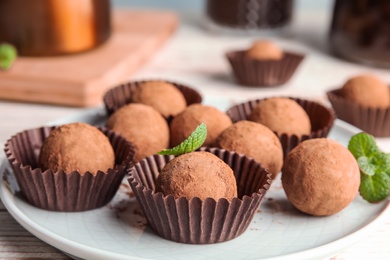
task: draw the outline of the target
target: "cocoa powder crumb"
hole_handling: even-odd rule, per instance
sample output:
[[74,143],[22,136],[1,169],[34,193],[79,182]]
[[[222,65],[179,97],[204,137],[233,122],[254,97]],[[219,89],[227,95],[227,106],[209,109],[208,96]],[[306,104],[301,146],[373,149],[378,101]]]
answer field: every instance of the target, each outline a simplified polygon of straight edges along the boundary
[[133,214],[137,215],[138,216],[144,217],[144,215],[141,209],[137,208],[133,210]]

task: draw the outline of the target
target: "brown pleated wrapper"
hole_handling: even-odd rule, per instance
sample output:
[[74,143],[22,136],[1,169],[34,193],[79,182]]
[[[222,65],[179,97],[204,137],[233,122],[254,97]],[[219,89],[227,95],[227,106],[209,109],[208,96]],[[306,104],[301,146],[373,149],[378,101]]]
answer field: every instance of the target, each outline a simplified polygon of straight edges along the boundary
[[141,207],[151,227],[160,237],[177,242],[192,244],[209,244],[227,241],[235,238],[242,234],[248,227],[271,184],[271,174],[264,169],[259,163],[245,156],[217,148],[201,148],[201,150],[211,152],[224,161],[233,169],[237,181],[238,197],[230,201],[222,198],[217,201],[211,198],[201,200],[197,197],[190,200],[184,198],[175,199],[172,195],[164,196],[161,192],[155,193],[155,181],[165,164],[174,158],[173,156],[154,155],[146,158],[135,165],[129,172],[130,176],[128,180]]
[[237,82],[242,85],[257,87],[272,87],[284,84],[290,79],[301,62],[304,58],[304,55],[290,52],[284,52],[283,58],[279,60],[265,60],[251,59],[245,56],[245,51],[231,51],[225,54],[230,63]]
[[[103,101],[108,115],[110,115],[123,106],[127,104],[131,103],[131,96],[134,90],[134,89],[138,88],[141,84],[150,81],[162,81],[164,80],[145,80],[141,81],[137,81],[125,83],[111,89],[107,91],[103,97]],[[168,81],[164,81],[173,85],[182,93],[185,99],[188,106],[197,103],[201,103],[202,99],[201,95],[197,91],[190,87],[177,83]]]
[[327,93],[328,98],[332,106],[335,111],[338,118],[353,125],[374,136],[379,137],[390,137],[390,108],[375,108],[362,106],[359,104],[350,100],[344,98],[340,93],[340,89],[336,89],[328,92]]
[[[284,133],[280,134],[276,133],[281,143],[283,149],[284,159],[290,151],[300,143],[306,140],[310,139],[327,137],[328,134],[333,125],[335,118],[335,114],[333,110],[322,105],[316,102],[311,101],[297,98],[287,97],[295,101],[305,110],[308,115],[310,119],[311,125],[311,131],[310,135],[296,136],[298,135],[289,135]],[[226,113],[231,119],[233,123],[243,120],[247,120],[252,111],[262,100],[266,100],[267,98],[263,99],[258,99],[239,104],[232,107],[228,109]]]
[[38,166],[39,153],[42,145],[45,139],[55,127],[42,127],[23,131],[13,136],[6,142],[4,150],[7,158],[11,165],[21,192],[28,202],[37,207],[47,210],[69,212],[84,211],[97,208],[105,205],[111,200],[117,191],[127,169],[133,165],[134,151],[132,145],[123,138],[110,130],[101,128],[100,130],[108,137],[113,147],[116,159],[115,166],[113,169],[108,169],[107,172],[99,171],[94,175],[88,171],[82,175],[76,171],[69,173],[62,171],[54,172],[50,170],[42,171]]

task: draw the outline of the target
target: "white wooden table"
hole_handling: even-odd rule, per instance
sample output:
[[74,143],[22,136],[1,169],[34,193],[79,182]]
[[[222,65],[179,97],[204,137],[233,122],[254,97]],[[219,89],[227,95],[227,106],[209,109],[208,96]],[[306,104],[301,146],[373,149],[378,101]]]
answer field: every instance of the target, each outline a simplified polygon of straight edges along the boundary
[[[235,84],[230,74],[230,69],[223,55],[226,50],[245,47],[250,43],[252,39],[260,37],[259,35],[251,37],[234,37],[225,35],[209,34],[204,30],[199,17],[186,16],[181,26],[172,39],[164,47],[158,55],[133,77],[138,79],[159,78],[173,80],[189,84],[200,91],[203,95],[214,96],[222,96],[233,99],[249,99],[268,96],[285,95],[304,97],[325,101],[325,91],[337,87],[350,77],[363,72],[373,72],[385,81],[390,82],[390,71],[370,68],[336,59],[328,54],[326,35],[329,23],[329,12],[297,12],[290,36],[283,38],[272,38],[283,47],[287,47],[307,53],[306,59],[294,76],[287,84],[279,88],[267,89],[241,88]],[[67,259],[68,257],[49,245],[34,237],[17,223],[0,202],[0,259],[40,258],[53,259]],[[12,102],[0,101],[0,143],[4,143],[11,135],[19,131],[40,126],[47,122],[83,111],[83,109],[35,104],[28,104]],[[346,248],[330,259],[390,259],[390,219],[379,226],[368,236],[356,244]],[[390,139],[380,139],[380,143],[385,152],[390,152]]]

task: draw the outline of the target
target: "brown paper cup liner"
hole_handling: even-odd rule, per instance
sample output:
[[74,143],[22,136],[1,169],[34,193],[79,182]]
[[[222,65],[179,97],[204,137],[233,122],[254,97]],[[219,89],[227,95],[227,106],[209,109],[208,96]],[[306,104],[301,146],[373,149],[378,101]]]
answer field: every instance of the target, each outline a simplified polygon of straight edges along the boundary
[[[107,91],[103,97],[103,101],[108,115],[110,115],[123,106],[127,104],[131,103],[131,97],[133,90],[139,87],[143,83],[147,82],[152,80],[145,80],[141,81],[137,81],[125,83],[111,89]],[[178,83],[167,81],[163,81],[173,85],[182,93],[185,99],[188,106],[197,103],[201,103],[202,99],[201,95],[197,91],[190,87]]]
[[379,137],[390,137],[390,108],[375,108],[362,106],[357,103],[344,98],[340,94],[340,90],[338,89],[327,92],[328,98],[332,106],[335,111],[338,118],[353,125],[374,136]]
[[13,136],[6,142],[4,150],[14,172],[21,193],[29,203],[37,207],[48,210],[69,212],[84,211],[100,207],[108,203],[114,196],[126,172],[126,169],[133,164],[134,152],[132,145],[123,138],[112,131],[107,129],[100,129],[109,139],[113,147],[116,158],[114,169],[108,169],[107,172],[98,171],[95,176],[91,172],[87,172],[82,175],[76,171],[69,173],[63,171],[53,172],[50,170],[42,171],[38,166],[39,153],[42,145],[45,139],[55,127],[42,127],[24,131]]
[[287,82],[291,77],[301,62],[304,58],[304,55],[290,52],[284,52],[284,57],[280,60],[259,60],[247,58],[245,55],[245,51],[232,51],[225,54],[230,63],[237,82],[242,85],[258,87],[271,87],[281,85]]
[[[305,110],[308,115],[310,119],[312,129],[310,135],[304,135],[300,136],[294,135],[289,135],[284,133],[280,134],[276,133],[281,143],[283,149],[284,159],[290,151],[300,143],[306,140],[310,139],[327,137],[328,134],[333,125],[335,118],[335,114],[332,108],[327,108],[319,103],[307,100],[297,98],[287,97],[295,101]],[[243,120],[247,120],[252,111],[262,100],[267,100],[266,99],[259,99],[250,101],[236,105],[228,109],[226,113],[231,119],[233,123]]]
[[208,198],[202,201],[197,197],[190,200],[183,198],[175,199],[172,195],[164,196],[161,192],[155,193],[155,183],[157,176],[166,163],[173,159],[173,156],[154,155],[146,158],[129,170],[130,176],[128,180],[141,207],[151,227],[160,237],[177,242],[192,244],[209,244],[227,241],[239,236],[247,229],[271,183],[271,174],[261,167],[259,163],[245,156],[217,148],[201,148],[201,150],[211,152],[223,160],[233,169],[237,181],[238,197],[230,201],[223,198],[216,201],[212,198]]

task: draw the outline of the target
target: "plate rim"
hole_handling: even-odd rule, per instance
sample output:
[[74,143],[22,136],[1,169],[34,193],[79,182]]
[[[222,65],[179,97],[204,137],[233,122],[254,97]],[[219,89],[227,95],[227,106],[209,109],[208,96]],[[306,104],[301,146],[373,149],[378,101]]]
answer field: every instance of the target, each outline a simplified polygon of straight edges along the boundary
[[[101,249],[86,245],[80,244],[57,234],[32,221],[27,215],[16,206],[15,201],[15,195],[6,186],[5,181],[1,178],[0,193],[0,197],[6,209],[16,221],[32,234],[46,243],[66,253],[76,257],[99,259],[146,259],[131,255],[126,255]],[[284,255],[260,258],[264,260],[282,260],[294,258],[295,259],[311,259],[317,256],[331,255],[359,241],[366,235],[373,231],[374,228],[384,222],[385,219],[390,216],[390,200],[387,198],[379,212],[372,221],[364,225],[355,231],[345,236],[328,243],[298,252],[284,254]],[[49,125],[53,125],[61,123],[61,121],[69,120],[73,118],[79,118],[85,116],[101,116],[103,108],[94,108],[66,117],[47,123]],[[358,128],[337,118],[331,130],[337,127],[349,132],[354,133],[363,132]],[[9,164],[3,152],[0,156],[0,168],[4,168],[4,164]],[[0,176],[2,176],[2,172],[0,172]]]

